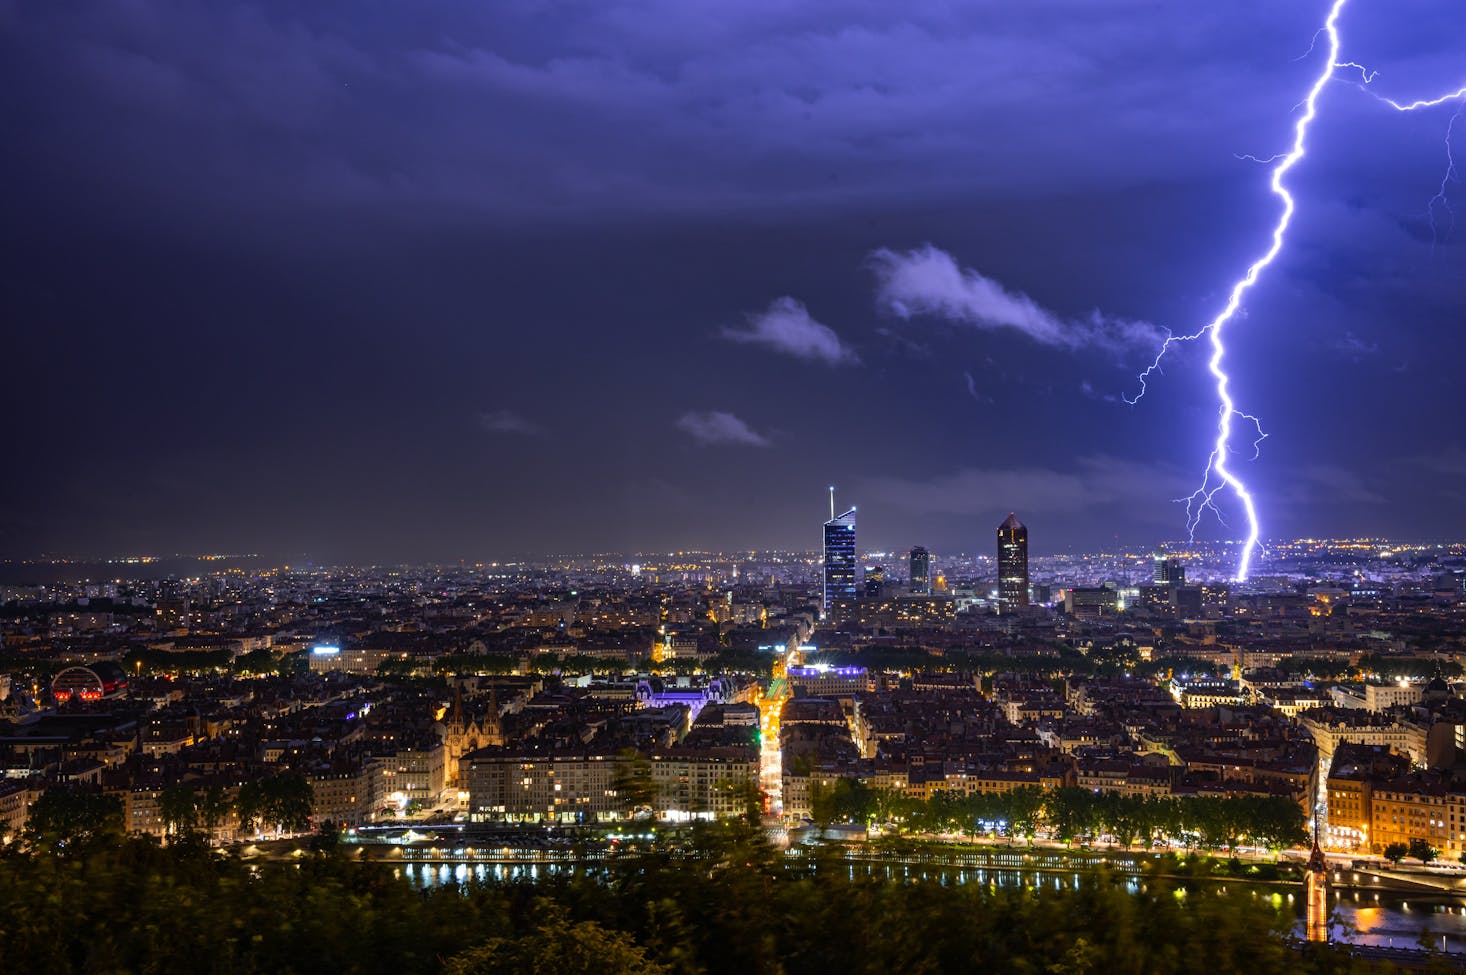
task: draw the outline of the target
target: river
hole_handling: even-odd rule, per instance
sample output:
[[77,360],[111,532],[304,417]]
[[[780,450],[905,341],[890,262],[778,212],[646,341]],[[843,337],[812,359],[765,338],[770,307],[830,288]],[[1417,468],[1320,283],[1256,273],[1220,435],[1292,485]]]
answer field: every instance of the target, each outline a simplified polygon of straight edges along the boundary
[[[1342,890],[1331,893],[1335,940],[1380,947],[1417,948],[1425,931],[1434,949],[1466,955],[1466,901],[1442,897],[1411,897],[1392,893]],[[1087,877],[1080,871],[966,868],[858,862],[845,865],[851,878],[862,875],[905,881],[950,884],[978,883],[1003,889],[1079,887]],[[419,861],[393,868],[418,886],[491,881],[537,880],[567,869],[567,863],[476,863]],[[1298,918],[1297,933],[1302,937],[1302,888],[1274,885],[1250,885],[1236,881],[1205,881],[1224,888],[1235,885],[1270,900],[1280,910],[1291,910]],[[1132,891],[1138,890],[1140,877],[1126,877],[1122,882]]]

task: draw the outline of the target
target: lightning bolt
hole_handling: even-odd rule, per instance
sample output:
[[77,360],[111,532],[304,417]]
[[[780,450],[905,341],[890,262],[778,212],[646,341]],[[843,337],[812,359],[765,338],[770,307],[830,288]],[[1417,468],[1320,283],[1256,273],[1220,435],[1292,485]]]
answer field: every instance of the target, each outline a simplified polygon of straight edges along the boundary
[[1448,194],[1448,185],[1458,179],[1452,145],[1454,129],[1466,106],[1466,102],[1461,102],[1456,109],[1447,125],[1444,141],[1447,161],[1447,165],[1437,192],[1426,205],[1433,233],[1433,245],[1438,242],[1436,219],[1436,209],[1438,204],[1445,212],[1449,221],[1448,230],[1454,230],[1455,218],[1454,211],[1450,204]]
[[1347,0],[1335,0],[1319,33],[1327,38],[1328,57],[1300,104],[1303,111],[1294,124],[1294,135],[1290,150],[1264,161],[1273,164],[1269,180],[1270,189],[1283,205],[1271,233],[1269,246],[1234,283],[1223,309],[1209,322],[1191,334],[1168,334],[1154,360],[1139,376],[1140,393],[1125,400],[1133,405],[1145,395],[1148,380],[1160,369],[1163,359],[1174,344],[1208,338],[1213,350],[1207,365],[1215,381],[1219,411],[1216,437],[1199,488],[1182,501],[1186,504],[1188,533],[1193,537],[1201,518],[1208,511],[1221,518],[1215,503],[1216,495],[1227,488],[1234,495],[1246,515],[1247,530],[1234,578],[1237,582],[1246,581],[1260,532],[1256,506],[1252,493],[1229,466],[1234,419],[1251,423],[1258,435],[1254,443],[1255,456],[1265,435],[1257,417],[1238,410],[1230,391],[1230,378],[1224,366],[1226,355],[1224,332],[1226,325],[1239,315],[1243,300],[1281,251],[1297,205],[1283,180],[1305,156],[1308,128],[1317,115],[1317,100],[1335,73],[1341,46],[1336,24]]
[[1369,88],[1378,74],[1355,61],[1341,61],[1338,22],[1348,0],[1333,0],[1323,26],[1316,32],[1305,58],[1313,53],[1321,37],[1327,40],[1328,58],[1295,110],[1302,110],[1295,123],[1290,150],[1264,158],[1248,155],[1237,157],[1272,167],[1269,188],[1281,203],[1280,213],[1273,227],[1268,247],[1233,284],[1226,303],[1214,319],[1190,334],[1168,333],[1154,359],[1138,376],[1139,393],[1124,400],[1133,406],[1146,394],[1149,380],[1160,371],[1163,361],[1174,345],[1208,338],[1212,351],[1207,365],[1215,381],[1219,411],[1216,437],[1199,486],[1191,495],[1177,500],[1186,504],[1188,534],[1193,538],[1203,516],[1210,511],[1226,527],[1215,501],[1218,493],[1229,489],[1245,512],[1247,528],[1234,578],[1239,583],[1247,579],[1260,534],[1256,505],[1251,493],[1229,465],[1234,421],[1244,421],[1255,429],[1254,460],[1266,435],[1258,418],[1238,409],[1230,393],[1230,378],[1225,368],[1226,350],[1223,339],[1226,325],[1240,314],[1244,298],[1281,251],[1297,205],[1284,179],[1305,158],[1308,130],[1317,115],[1318,98],[1339,70],[1358,71],[1359,87],[1398,112],[1412,112],[1457,102],[1457,109],[1448,124],[1445,137],[1447,167],[1438,189],[1427,208],[1434,233],[1438,207],[1454,220],[1447,194],[1449,184],[1458,179],[1452,146],[1455,124],[1466,107],[1466,86],[1438,96],[1403,102],[1375,94]]
[[1458,179],[1453,149],[1454,128],[1466,106],[1466,86],[1432,98],[1425,98],[1406,103],[1374,93],[1368,87],[1379,74],[1353,62],[1345,62],[1335,66],[1358,69],[1361,76],[1360,88],[1370,94],[1378,101],[1401,113],[1408,113],[1441,106],[1453,102],[1458,104],[1447,125],[1444,140],[1447,165],[1436,193],[1428,202],[1426,208],[1432,231],[1433,247],[1438,241],[1437,209],[1444,211],[1450,228],[1454,229],[1454,211],[1450,204],[1448,193],[1449,185]]
[[[1434,107],[1466,97],[1466,85],[1455,91],[1429,99],[1421,99],[1405,104],[1386,97],[1378,96],[1380,100],[1401,112],[1409,112]],[[1376,73],[1366,73],[1366,83],[1374,77]]]

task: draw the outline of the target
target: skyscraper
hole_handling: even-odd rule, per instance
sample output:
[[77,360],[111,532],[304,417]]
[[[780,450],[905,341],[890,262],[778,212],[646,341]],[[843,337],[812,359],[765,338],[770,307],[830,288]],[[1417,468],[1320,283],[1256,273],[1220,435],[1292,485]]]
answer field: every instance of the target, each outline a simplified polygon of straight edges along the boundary
[[885,572],[883,566],[877,565],[875,566],[867,566],[864,575],[863,584],[864,596],[868,599],[880,599],[885,593]]
[[1154,584],[1160,586],[1184,586],[1186,581],[1184,566],[1179,559],[1166,557],[1157,552],[1154,557]]
[[853,602],[856,597],[856,570],[855,517],[856,509],[852,507],[842,514],[833,517],[824,524],[823,535],[824,570],[824,612],[829,615],[833,604],[840,602]]
[[999,592],[1000,612],[1011,612],[1029,606],[1028,540],[1026,527],[1016,518],[1016,514],[1011,513],[997,529]]
[[921,546],[916,546],[910,551],[909,560],[910,591],[914,594],[922,594],[929,595],[932,591],[931,568],[931,559],[928,550]]

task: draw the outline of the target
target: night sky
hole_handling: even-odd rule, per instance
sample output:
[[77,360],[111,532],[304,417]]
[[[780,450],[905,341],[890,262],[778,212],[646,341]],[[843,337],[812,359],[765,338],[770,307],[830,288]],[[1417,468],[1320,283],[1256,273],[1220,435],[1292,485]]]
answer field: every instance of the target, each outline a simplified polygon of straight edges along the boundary
[[[1295,107],[1322,63],[1308,47],[1327,10],[1320,0],[954,2],[829,0],[346,0],[320,3],[0,0],[3,369],[4,471],[0,479],[0,557],[222,551],[361,560],[489,558],[541,552],[817,546],[829,483],[860,510],[860,547],[989,551],[1001,517],[1016,508],[1040,552],[1179,538],[1185,515],[1175,503],[1204,467],[1215,409],[1199,348],[1171,360],[1138,407],[1124,404],[1165,327],[1190,331],[1216,314],[1232,281],[1264,247],[1278,208],[1259,158],[1287,149]],[[1465,223],[1426,209],[1446,170],[1446,131],[1456,105],[1400,116],[1341,75],[1323,94],[1307,157],[1294,174],[1299,210],[1288,246],[1229,333],[1238,405],[1262,415],[1270,435],[1259,461],[1239,466],[1259,496],[1265,536],[1386,534],[1419,539],[1466,536],[1466,441],[1462,405]],[[1341,22],[1345,56],[1378,71],[1377,92],[1409,100],[1466,85],[1460,6],[1445,0],[1351,0]],[[1466,185],[1446,183],[1447,200],[1466,209]]]

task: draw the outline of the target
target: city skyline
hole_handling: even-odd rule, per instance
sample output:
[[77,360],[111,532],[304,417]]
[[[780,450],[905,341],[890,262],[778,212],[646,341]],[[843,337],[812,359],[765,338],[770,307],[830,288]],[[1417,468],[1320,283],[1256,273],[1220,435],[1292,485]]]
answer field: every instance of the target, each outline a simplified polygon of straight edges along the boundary
[[[528,564],[561,560],[632,559],[645,556],[712,555],[731,557],[754,554],[780,554],[794,556],[821,556],[821,545],[763,547],[730,547],[690,546],[659,549],[642,547],[608,550],[506,552],[417,559],[331,559],[308,552],[267,553],[253,552],[176,552],[46,553],[20,558],[0,558],[0,566],[51,565],[105,565],[128,566],[156,564],[178,559],[204,563],[251,560],[275,563],[301,562],[345,566],[399,565]],[[1124,554],[1148,560],[1158,553],[1192,552],[1223,558],[1240,543],[1229,541],[1191,541],[1175,537],[1152,544],[1115,544],[1086,547],[1058,544],[1033,548],[1034,557],[1076,557]],[[1277,548],[1304,544],[1379,547],[1407,552],[1466,547],[1466,538],[1409,538],[1363,535],[1330,537],[1264,538],[1260,550],[1265,559]],[[860,545],[857,556],[908,559],[912,548],[924,548],[931,559],[959,557],[994,560],[990,545],[979,539],[969,548],[949,547]]]
[[13,970],[450,975],[747,975],[765,973],[1466,970],[1466,432],[1458,417],[1466,284],[1466,73],[1459,6],[1440,0],[1238,0],[1231,3],[733,0],[0,2],[1,276],[5,477],[0,477],[0,929]]
[[[0,23],[5,107],[27,135],[0,164],[13,192],[0,242],[12,272],[3,293],[12,368],[2,391],[12,455],[25,473],[0,485],[0,557],[56,551],[308,551],[339,560],[453,558],[477,553],[791,545],[809,521],[804,499],[833,479],[873,513],[869,539],[881,549],[963,536],[1015,507],[1076,548],[1178,538],[1214,413],[1198,351],[1181,349],[1135,408],[1124,404],[1163,333],[1206,322],[1276,216],[1261,160],[1287,145],[1296,99],[1320,68],[1307,46],[1328,6],[1255,3],[1205,10],[952,11],[940,4],[819,12],[751,3],[726,30],[664,3],[652,32],[606,12],[442,6],[426,24],[400,11],[218,4],[181,18],[37,7]],[[1238,401],[1267,419],[1268,448],[1256,462],[1237,457],[1260,500],[1263,536],[1466,537],[1466,441],[1429,420],[1453,412],[1454,324],[1463,293],[1460,237],[1439,215],[1448,107],[1404,119],[1342,75],[1324,89],[1310,154],[1292,176],[1299,203],[1289,249],[1254,291],[1230,334]],[[1380,96],[1436,92],[1457,70],[1449,12],[1414,1],[1349,7],[1343,33]]]

